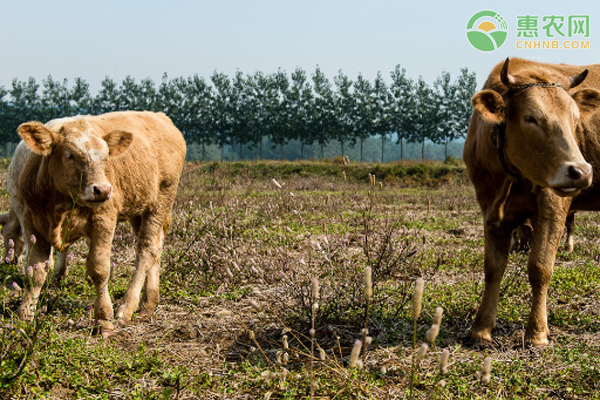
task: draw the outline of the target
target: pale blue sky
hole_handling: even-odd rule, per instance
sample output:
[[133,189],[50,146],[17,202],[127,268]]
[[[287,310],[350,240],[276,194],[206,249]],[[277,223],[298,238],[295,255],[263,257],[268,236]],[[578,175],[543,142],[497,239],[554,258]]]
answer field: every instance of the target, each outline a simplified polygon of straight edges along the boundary
[[[171,77],[198,74],[207,78],[216,70],[232,76],[238,69],[247,74],[259,70],[269,73],[281,68],[290,73],[298,66],[312,73],[318,64],[330,79],[341,69],[353,79],[360,72],[370,79],[380,70],[386,78],[398,63],[415,79],[420,75],[431,83],[444,69],[455,76],[463,66],[476,72],[480,85],[494,64],[509,56],[518,56],[543,61],[583,64],[600,63],[600,3],[596,0],[552,1],[519,1],[485,2],[479,1],[447,2],[384,0],[305,0],[301,1],[269,0],[134,0],[78,1],[4,0],[0,10],[0,85],[9,86],[13,78],[25,79],[31,75],[39,81],[50,74],[56,79],[83,77],[96,89],[103,78],[108,76],[119,81],[129,74],[138,80],[149,76],[158,83],[165,72]],[[565,16],[583,14],[590,16],[590,50],[520,50],[516,48],[517,16],[526,14],[538,16],[555,15]],[[466,38],[465,28],[470,16],[484,9],[491,9],[502,15],[508,24],[508,39],[500,49],[490,53],[483,53],[471,47]]]

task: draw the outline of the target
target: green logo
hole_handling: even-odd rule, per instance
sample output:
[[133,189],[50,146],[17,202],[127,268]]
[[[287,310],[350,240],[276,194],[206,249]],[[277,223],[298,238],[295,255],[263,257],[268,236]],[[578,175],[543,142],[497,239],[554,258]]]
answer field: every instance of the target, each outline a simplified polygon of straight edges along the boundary
[[477,49],[481,51],[493,51],[500,47],[505,41],[507,37],[507,26],[505,20],[496,12],[488,10],[484,10],[479,12],[472,16],[467,25],[467,37],[470,43]]

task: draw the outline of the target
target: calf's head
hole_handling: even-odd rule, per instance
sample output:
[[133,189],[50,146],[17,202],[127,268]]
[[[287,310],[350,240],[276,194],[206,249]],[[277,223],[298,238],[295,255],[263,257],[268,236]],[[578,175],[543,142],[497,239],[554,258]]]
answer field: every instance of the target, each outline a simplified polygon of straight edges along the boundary
[[564,82],[532,81],[531,75],[514,77],[508,72],[509,59],[503,65],[500,80],[507,90],[502,94],[494,90],[484,90],[474,95],[471,103],[484,119],[504,128],[505,142],[502,149],[508,162],[524,177],[539,186],[551,188],[560,196],[573,196],[592,184],[592,167],[584,158],[580,150],[578,141],[581,136],[576,133],[581,119],[589,118],[600,106],[600,91],[588,88],[571,91],[586,78],[588,71],[563,79]]
[[75,200],[78,204],[92,208],[97,208],[111,198],[113,189],[107,177],[105,168],[110,157],[116,157],[122,154],[131,144],[132,136],[130,132],[115,130],[101,136],[94,134],[93,129],[87,126],[82,128],[81,124],[75,126],[63,125],[57,133],[39,122],[28,122],[19,126],[18,133],[32,151],[47,158],[49,184],[57,191]]

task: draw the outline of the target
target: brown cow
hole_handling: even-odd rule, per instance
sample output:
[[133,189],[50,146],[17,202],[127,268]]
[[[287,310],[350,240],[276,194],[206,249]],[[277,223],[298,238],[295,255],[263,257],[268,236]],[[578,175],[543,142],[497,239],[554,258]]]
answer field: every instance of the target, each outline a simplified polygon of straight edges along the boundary
[[108,290],[111,245],[118,220],[129,220],[137,235],[136,270],[116,317],[127,323],[139,304],[141,290],[145,282],[143,310],[151,316],[158,301],[159,267],[164,235],[170,223],[170,216],[185,158],[186,146],[182,134],[165,114],[146,112],[117,112],[98,116],[80,116],[61,120],[60,124],[49,127],[39,122],[23,123],[17,131],[32,152],[27,159],[19,178],[18,188],[24,207],[22,222],[30,267],[26,274],[28,281],[19,313],[23,319],[31,319],[51,262],[51,248],[64,249],[80,237],[89,237],[89,252],[86,263],[87,271],[96,289],[97,296],[94,306],[95,317],[104,333],[112,330],[113,309]]
[[525,333],[526,342],[533,345],[548,344],[548,334],[546,301],[556,253],[569,211],[586,210],[600,210],[600,140],[600,90],[600,65],[580,66],[545,64],[519,59],[507,60],[493,69],[482,90],[473,96],[472,103],[475,107],[464,148],[464,159],[484,217],[485,255],[484,264],[485,288],[475,321],[470,333],[471,337],[489,341],[495,322],[499,297],[500,283],[506,267],[511,239],[511,232],[530,217],[534,228],[532,246],[527,266],[532,292],[532,305]]

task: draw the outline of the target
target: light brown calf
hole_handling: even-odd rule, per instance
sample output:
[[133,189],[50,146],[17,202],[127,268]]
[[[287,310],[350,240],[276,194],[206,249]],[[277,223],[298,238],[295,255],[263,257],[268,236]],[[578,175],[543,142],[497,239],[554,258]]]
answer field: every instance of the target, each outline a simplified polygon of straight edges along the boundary
[[89,238],[89,252],[86,263],[87,271],[96,289],[97,296],[94,306],[95,317],[106,332],[112,330],[113,309],[108,289],[111,245],[118,220],[129,220],[137,235],[136,270],[116,317],[127,323],[138,307],[142,288],[145,284],[143,309],[145,313],[152,314],[159,300],[159,268],[164,235],[170,223],[170,216],[185,158],[186,146],[182,134],[165,114],[146,112],[116,112],[98,116],[84,116],[62,119],[60,123],[49,127],[39,122],[24,123],[18,129],[18,133],[31,151],[18,178],[18,194],[24,205],[22,222],[30,267],[27,272],[28,282],[20,309],[21,318],[32,319],[40,292],[52,263],[51,247],[61,250],[81,237]]

